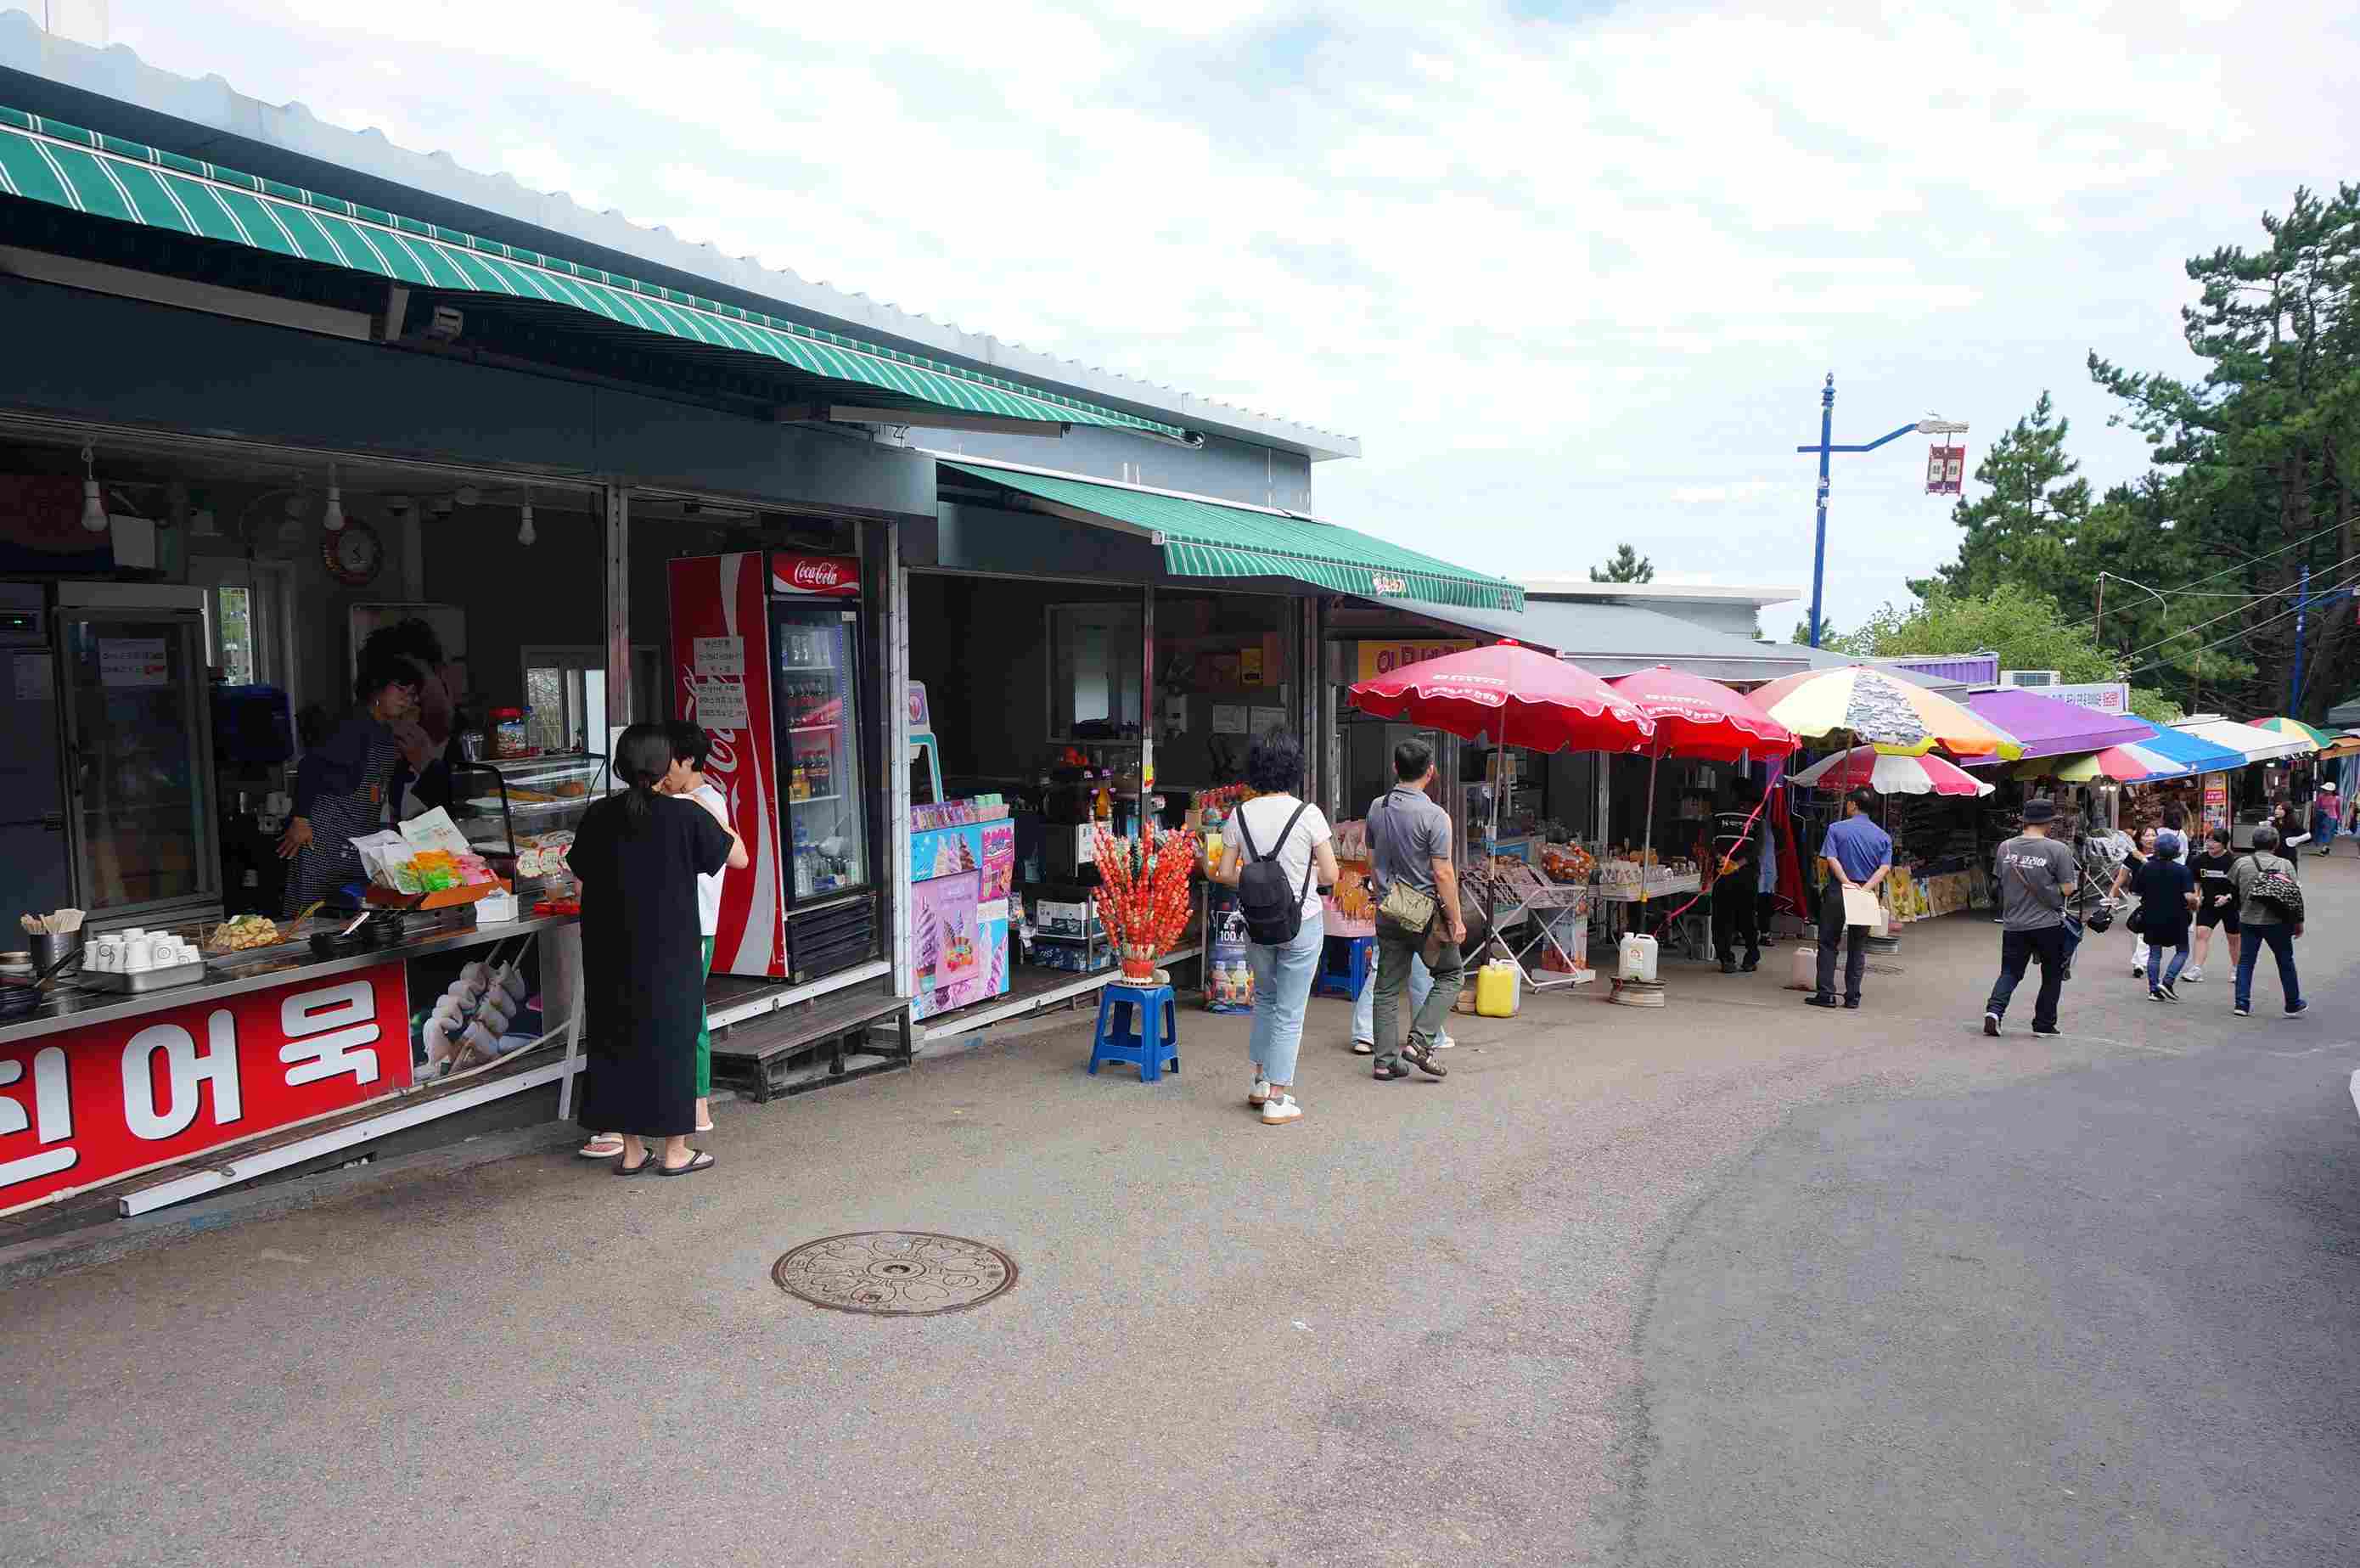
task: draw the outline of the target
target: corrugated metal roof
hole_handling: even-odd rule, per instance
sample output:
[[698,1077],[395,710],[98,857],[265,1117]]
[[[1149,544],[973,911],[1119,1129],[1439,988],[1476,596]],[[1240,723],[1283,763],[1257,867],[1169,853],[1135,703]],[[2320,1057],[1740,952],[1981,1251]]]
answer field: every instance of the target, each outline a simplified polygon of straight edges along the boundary
[[1185,440],[1182,429],[699,297],[279,183],[0,105],[0,195],[439,291],[474,295],[550,309],[595,330],[656,335],[712,355],[756,356],[819,380],[882,390],[894,400],[1010,419],[1128,429]]
[[1239,407],[934,319],[857,291],[680,237],[670,228],[585,206],[565,193],[532,191],[511,176],[464,168],[448,155],[399,148],[378,130],[349,130],[321,119],[300,103],[272,104],[239,92],[220,75],[187,76],[148,63],[126,44],[94,47],[48,30],[33,17],[0,0],[0,74],[21,106],[119,133],[191,157],[208,157],[227,137],[253,172],[323,189],[541,250],[584,250],[584,259],[759,312],[804,313],[810,324],[838,324],[869,340],[961,361],[961,368],[1024,378],[1084,397],[1131,404],[1175,424],[1324,458],[1360,456],[1360,440],[1283,416]]
[[1808,659],[1808,667],[1815,669],[1838,668],[1860,663],[1888,670],[1920,685],[1956,698],[1961,698],[1972,684],[1954,677],[1932,674],[1911,667],[1907,662],[1883,658],[1863,658],[1829,649],[1813,649],[1795,644],[1793,652]]
[[1632,605],[1528,598],[1522,612],[1458,610],[1425,613],[1476,631],[1509,638],[1557,653],[1594,674],[1610,677],[1663,665],[1727,684],[1757,684],[1810,669],[1804,648],[1757,642]]
[[1891,661],[1888,666],[1966,683],[1971,685],[1991,685],[1997,682],[1999,662],[1996,654],[1907,656]]

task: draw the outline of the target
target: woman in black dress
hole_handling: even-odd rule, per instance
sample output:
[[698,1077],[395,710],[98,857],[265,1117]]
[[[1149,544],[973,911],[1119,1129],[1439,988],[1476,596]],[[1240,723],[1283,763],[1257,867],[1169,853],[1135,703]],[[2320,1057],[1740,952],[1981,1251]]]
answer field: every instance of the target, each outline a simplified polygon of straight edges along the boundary
[[[743,842],[699,804],[655,793],[672,763],[670,739],[663,726],[641,724],[627,728],[615,748],[614,771],[627,789],[590,806],[579,824],[567,862],[581,886],[587,1076],[579,1113],[586,1129],[620,1131],[623,1146],[616,1174],[637,1174],[653,1166],[669,1177],[710,1168],[714,1157],[686,1145],[695,1124],[695,1045],[703,1013],[703,967],[696,878],[749,864]],[[650,1154],[642,1139],[663,1138],[661,1156]]]
[[406,795],[431,806],[448,803],[449,772],[417,720],[421,693],[427,677],[411,660],[365,643],[355,684],[355,709],[323,744],[307,752],[297,768],[292,815],[277,850],[282,859],[291,860],[282,914],[290,916],[349,883],[366,882],[366,872],[350,839],[370,835],[401,820]]

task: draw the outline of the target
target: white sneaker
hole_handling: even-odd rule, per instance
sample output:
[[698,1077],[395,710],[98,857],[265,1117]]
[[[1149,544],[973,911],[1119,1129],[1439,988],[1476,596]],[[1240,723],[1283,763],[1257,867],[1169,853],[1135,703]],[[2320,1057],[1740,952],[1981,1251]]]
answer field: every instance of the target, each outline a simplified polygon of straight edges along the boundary
[[1266,1079],[1257,1077],[1252,1083],[1247,1101],[1250,1107],[1260,1109],[1265,1106],[1271,1097],[1271,1085]]
[[1351,1041],[1351,1049],[1354,1054],[1362,1055],[1370,1055],[1373,1053],[1373,1041],[1356,1038]]
[[1272,1097],[1262,1108],[1262,1120],[1265,1125],[1282,1125],[1300,1118],[1303,1114],[1302,1108],[1290,1094],[1278,1094]]
[[1453,1038],[1445,1034],[1437,1036],[1432,1043],[1433,1048],[1439,1050],[1454,1048],[1457,1043]]
[[2183,982],[2202,982],[2204,976],[2202,968],[2190,968],[2182,972],[2179,980]]

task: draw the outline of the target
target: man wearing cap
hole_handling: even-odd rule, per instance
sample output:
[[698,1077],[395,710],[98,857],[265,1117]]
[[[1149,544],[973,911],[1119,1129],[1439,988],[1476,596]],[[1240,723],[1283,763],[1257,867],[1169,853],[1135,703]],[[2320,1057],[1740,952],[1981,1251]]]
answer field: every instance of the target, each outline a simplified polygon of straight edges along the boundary
[[1873,791],[1858,787],[1846,795],[1844,817],[1828,828],[1819,850],[1830,878],[1824,886],[1819,927],[1818,991],[1804,1000],[1823,1009],[1837,1006],[1834,986],[1839,943],[1845,948],[1846,988],[1841,1005],[1852,1009],[1860,1008],[1869,926],[1847,923],[1844,891],[1856,888],[1873,894],[1889,874],[1892,862],[1892,839],[1866,813],[1874,801]]
[[2000,846],[1994,862],[2004,927],[2000,973],[1987,1003],[1983,1026],[1985,1036],[1999,1036],[2006,1007],[2029,962],[2037,959],[2043,971],[2031,1025],[2034,1036],[2060,1036],[2059,1010],[2062,986],[2070,959],[2072,938],[2064,922],[2069,902],[2078,884],[2079,868],[2071,850],[2048,837],[2057,811],[2053,800],[2033,799],[2024,806],[2022,833]]

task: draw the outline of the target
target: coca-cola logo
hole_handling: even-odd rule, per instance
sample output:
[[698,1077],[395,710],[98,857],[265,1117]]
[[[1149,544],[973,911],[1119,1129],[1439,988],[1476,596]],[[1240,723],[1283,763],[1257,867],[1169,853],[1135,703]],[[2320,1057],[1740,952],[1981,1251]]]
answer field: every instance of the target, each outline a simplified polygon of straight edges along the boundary
[[858,565],[856,560],[840,557],[805,556],[773,558],[772,579],[774,591],[846,596],[858,591]]

